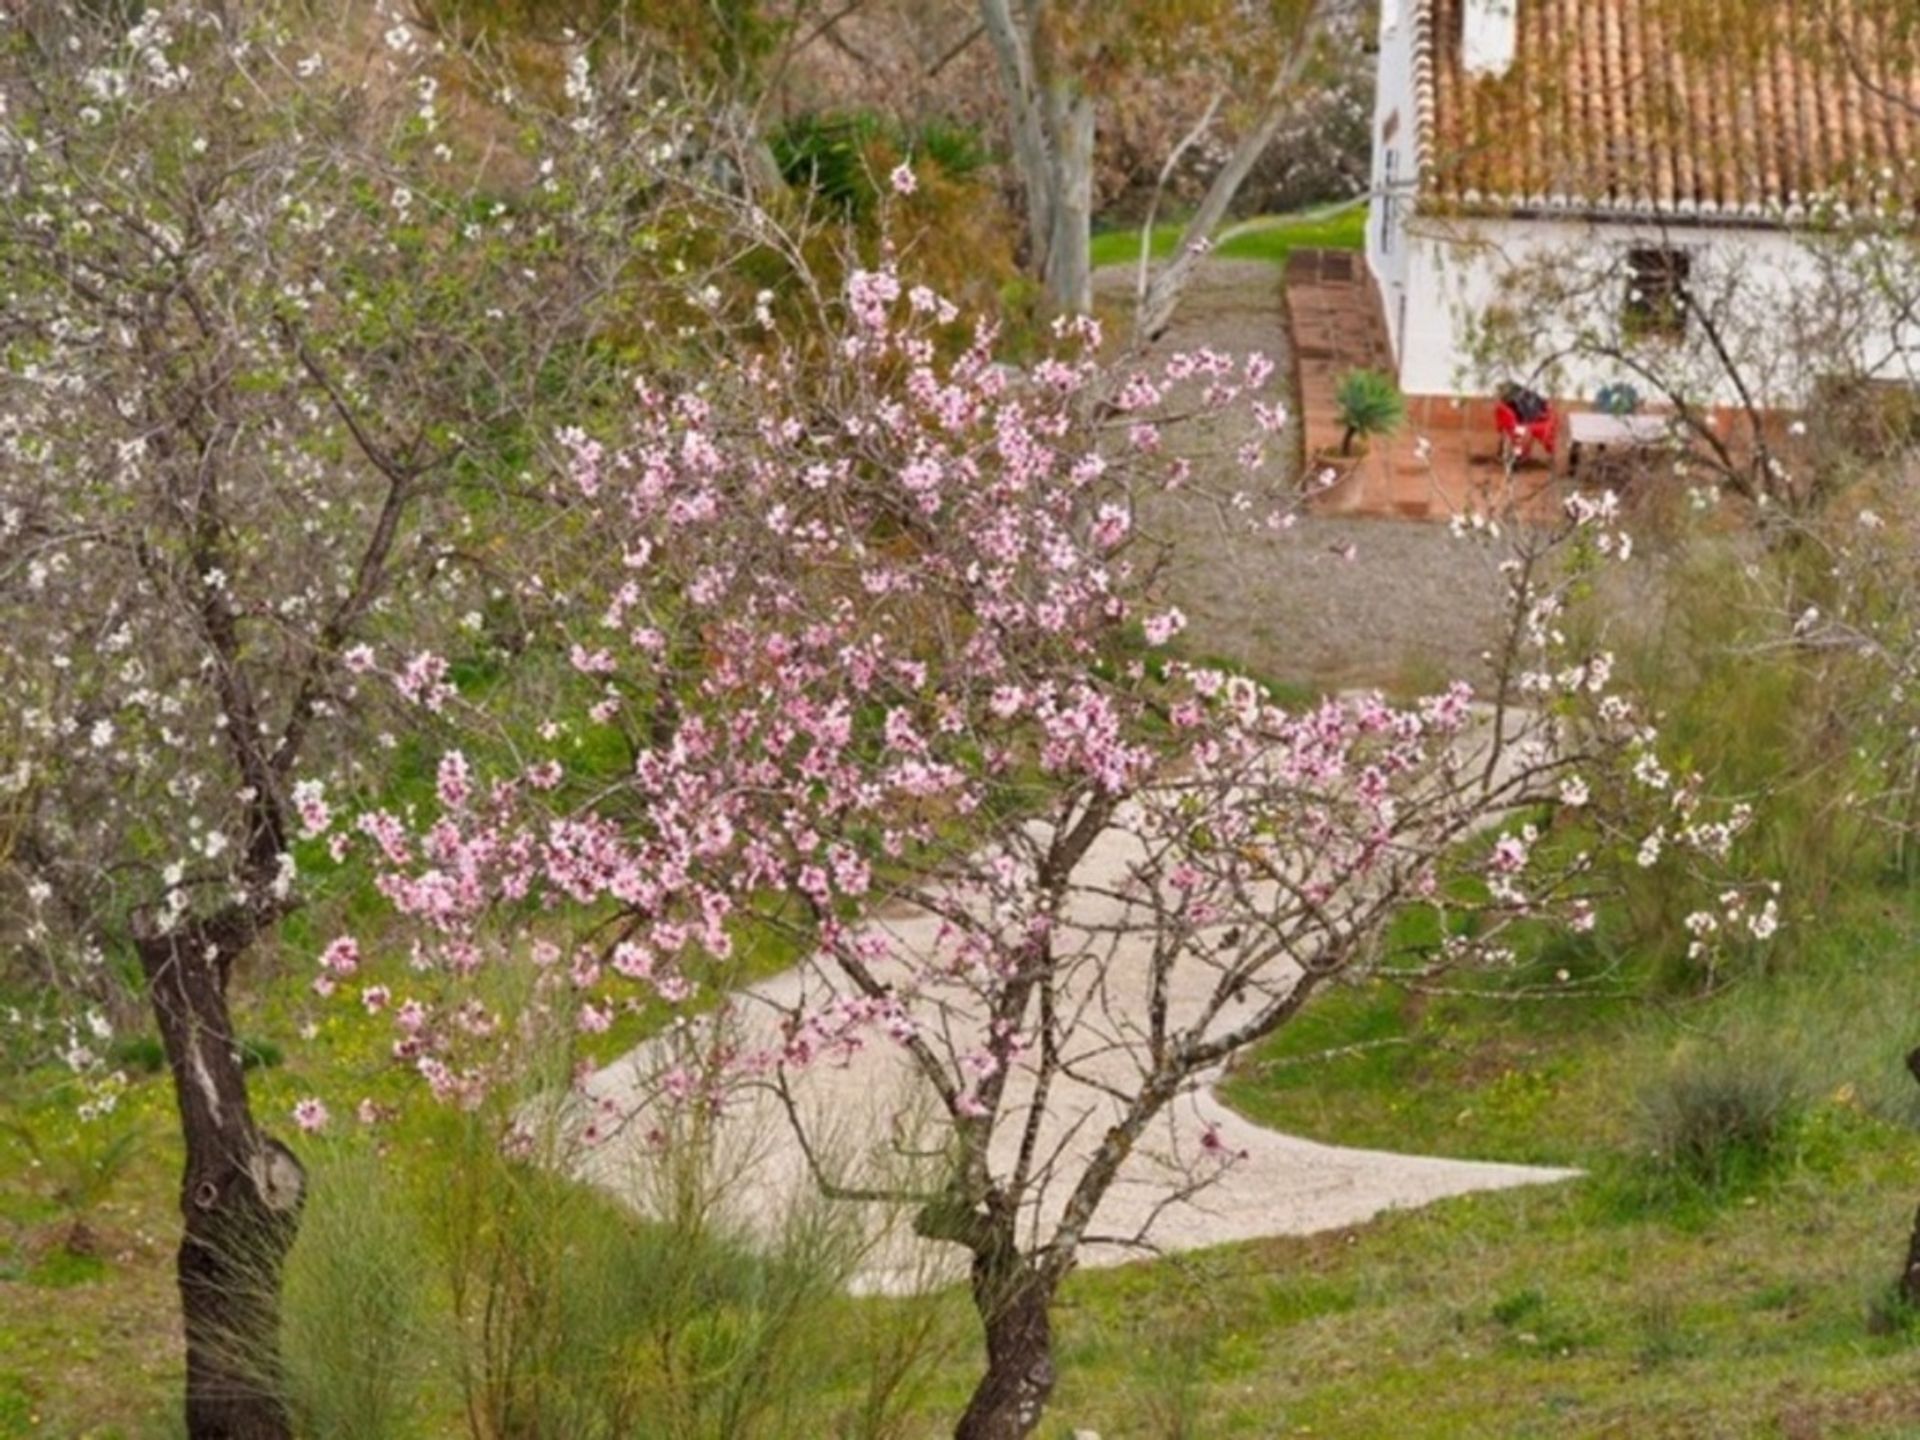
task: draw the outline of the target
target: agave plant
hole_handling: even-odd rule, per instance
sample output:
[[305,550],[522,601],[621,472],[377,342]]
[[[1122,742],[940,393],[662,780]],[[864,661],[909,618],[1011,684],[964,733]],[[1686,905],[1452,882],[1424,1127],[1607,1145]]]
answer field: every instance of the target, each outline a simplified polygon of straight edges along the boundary
[[1390,435],[1399,428],[1405,417],[1404,399],[1392,378],[1377,371],[1360,369],[1348,372],[1339,383],[1335,397],[1338,417],[1345,429],[1339,452],[1343,455],[1351,454],[1354,442],[1358,438]]

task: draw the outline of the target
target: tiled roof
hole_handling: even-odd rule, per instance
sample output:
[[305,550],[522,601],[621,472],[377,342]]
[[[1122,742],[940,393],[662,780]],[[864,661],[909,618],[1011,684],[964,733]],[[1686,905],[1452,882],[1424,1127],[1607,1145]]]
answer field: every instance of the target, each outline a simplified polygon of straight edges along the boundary
[[[1823,195],[1863,198],[1875,187],[1890,187],[1909,201],[1920,195],[1920,26],[1900,21],[1903,0],[1509,0],[1517,9],[1517,58],[1504,76],[1473,76],[1461,65],[1463,0],[1417,0],[1414,67],[1423,205],[1427,207],[1778,222],[1793,218]],[[1920,17],[1920,4],[1904,0],[1910,20]]]

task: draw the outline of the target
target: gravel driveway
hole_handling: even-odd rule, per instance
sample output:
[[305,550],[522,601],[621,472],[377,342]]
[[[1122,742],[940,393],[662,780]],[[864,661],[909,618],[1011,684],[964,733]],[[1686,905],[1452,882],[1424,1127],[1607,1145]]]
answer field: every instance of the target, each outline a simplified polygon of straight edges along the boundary
[[[1487,548],[1455,541],[1444,526],[1424,522],[1304,516],[1284,534],[1261,530],[1199,495],[1178,493],[1154,499],[1144,526],[1172,548],[1166,578],[1170,598],[1189,616],[1187,647],[1192,653],[1236,661],[1269,678],[1331,688],[1364,685],[1425,687],[1451,676],[1480,677],[1479,657],[1496,634],[1501,607],[1496,558]],[[1161,349],[1210,347],[1238,354],[1262,350],[1279,364],[1276,387],[1288,373],[1280,269],[1266,262],[1215,260],[1199,270]],[[1218,476],[1231,476],[1233,451],[1256,434],[1250,420],[1234,428],[1209,419],[1203,426],[1169,426],[1169,442]],[[1295,484],[1297,432],[1289,432],[1269,468],[1268,490],[1283,493]],[[1095,277],[1103,299],[1123,304],[1135,273],[1128,267],[1112,267]]]

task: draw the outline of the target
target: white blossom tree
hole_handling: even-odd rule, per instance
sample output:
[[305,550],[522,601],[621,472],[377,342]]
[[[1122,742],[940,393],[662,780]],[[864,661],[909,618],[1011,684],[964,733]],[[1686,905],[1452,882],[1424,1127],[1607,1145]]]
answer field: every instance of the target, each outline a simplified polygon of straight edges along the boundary
[[158,1025],[175,1086],[185,1155],[179,1276],[187,1339],[186,1420],[194,1437],[280,1437],[289,1425],[273,1379],[277,1284],[305,1190],[301,1164],[252,1115],[233,1016],[251,954],[303,897],[302,867],[341,792],[382,779],[379,727],[352,670],[358,647],[381,637],[461,637],[511,649],[518,598],[498,589],[490,543],[549,523],[534,475],[550,467],[555,414],[579,420],[620,392],[625,361],[704,320],[703,277],[721,242],[688,205],[702,172],[695,142],[636,61],[596,71],[584,49],[561,53],[563,80],[522,84],[434,43],[381,5],[283,15],[177,3],[127,22],[91,5],[0,12],[0,682],[8,696],[0,778],[0,928],[47,993],[105,1005],[129,971]]

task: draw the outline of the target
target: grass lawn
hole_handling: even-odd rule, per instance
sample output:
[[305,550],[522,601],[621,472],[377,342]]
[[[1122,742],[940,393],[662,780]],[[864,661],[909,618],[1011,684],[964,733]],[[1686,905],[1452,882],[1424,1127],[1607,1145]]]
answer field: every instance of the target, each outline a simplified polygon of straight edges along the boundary
[[[1215,252],[1224,258],[1264,260],[1283,265],[1294,248],[1361,249],[1364,243],[1367,210],[1363,203],[1337,210],[1264,217],[1229,224],[1223,231]],[[1092,239],[1092,258],[1095,268],[1139,261],[1140,227],[1129,226],[1100,230]],[[1181,233],[1181,222],[1161,222],[1152,231],[1152,256],[1163,259],[1172,253]]]

